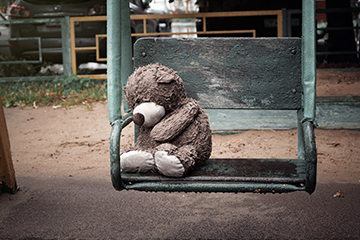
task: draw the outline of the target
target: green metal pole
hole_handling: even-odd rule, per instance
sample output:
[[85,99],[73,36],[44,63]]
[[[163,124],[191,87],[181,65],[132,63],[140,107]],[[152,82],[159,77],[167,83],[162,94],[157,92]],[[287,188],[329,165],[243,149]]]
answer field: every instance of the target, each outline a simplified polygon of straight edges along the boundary
[[302,81],[304,94],[303,98],[304,104],[304,117],[302,122],[306,121],[310,121],[315,123],[315,115],[316,81],[316,60],[315,56],[316,52],[315,48],[316,44],[315,31],[316,31],[315,26],[315,0],[303,0],[302,21],[302,62],[303,60],[302,69]]
[[[125,0],[119,1],[109,1],[107,4],[108,11],[107,12],[107,30],[108,36],[107,35],[108,46],[107,50],[108,62],[108,70],[107,74],[108,80],[108,110],[110,123],[114,122],[117,119],[121,119],[121,103],[122,89],[131,73],[133,72],[132,57],[131,31],[130,22],[130,15],[129,2]],[[125,113],[129,111],[128,105],[124,102],[124,107]]]
[[120,34],[119,27],[121,22],[120,19],[120,2],[117,0],[108,0],[107,3],[107,61],[107,81],[108,103],[108,111],[110,124],[112,124],[117,120],[121,119],[121,89],[120,74],[121,76],[120,59],[121,52],[120,45]]
[[[121,78],[122,90],[125,85],[126,85],[128,78],[131,74],[133,72],[132,55],[132,50],[131,31],[130,16],[129,1],[127,0],[121,0],[121,22],[120,27],[121,37],[120,35],[121,43]],[[123,104],[124,110],[126,113],[130,112],[130,108],[125,100],[124,95],[123,93]]]
[[107,50],[107,80],[108,102],[108,110],[109,120],[112,127],[110,138],[110,168],[112,184],[116,190],[120,190],[124,188],[121,182],[120,163],[120,147],[121,125],[121,83],[120,79],[121,71],[120,61],[121,63],[120,34],[119,28],[120,24],[120,2],[117,0],[109,0],[107,3],[107,43],[108,41]]
[[[120,139],[123,121],[121,118],[121,109],[122,87],[127,81],[127,79],[133,71],[132,60],[131,32],[130,23],[130,12],[128,0],[109,0],[107,3],[107,34],[108,44],[107,48],[108,68],[107,76],[108,98],[108,108],[109,120],[112,127],[110,138],[110,164],[111,178],[113,186],[116,190],[124,189],[124,185],[121,180],[120,165]],[[128,107],[124,102],[125,111],[127,111]]]
[[315,117],[316,82],[316,40],[315,36],[316,30],[315,26],[316,22],[315,17],[315,0],[303,0],[302,13],[302,81],[304,94],[303,98],[304,104],[304,110],[302,122],[303,131],[302,132],[304,139],[304,145],[302,147],[304,151],[304,156],[306,160],[306,191],[310,194],[315,190],[316,182],[316,173],[317,157],[314,132],[313,128],[316,126]]
[[69,20],[69,16],[65,16],[61,21],[62,50],[63,66],[64,72],[64,76],[67,77],[72,75],[71,66],[72,66],[71,59],[70,40],[70,29],[69,24],[70,26]]

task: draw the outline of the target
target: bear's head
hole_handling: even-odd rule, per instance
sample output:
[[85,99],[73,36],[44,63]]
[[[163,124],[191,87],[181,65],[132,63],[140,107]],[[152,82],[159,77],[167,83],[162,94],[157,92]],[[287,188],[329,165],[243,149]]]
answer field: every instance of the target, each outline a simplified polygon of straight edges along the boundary
[[185,89],[182,81],[175,71],[160,64],[152,64],[137,68],[129,78],[127,84],[124,89],[126,99],[133,113],[133,119],[135,124],[146,127],[151,127],[161,120],[164,115],[174,110],[186,97]]

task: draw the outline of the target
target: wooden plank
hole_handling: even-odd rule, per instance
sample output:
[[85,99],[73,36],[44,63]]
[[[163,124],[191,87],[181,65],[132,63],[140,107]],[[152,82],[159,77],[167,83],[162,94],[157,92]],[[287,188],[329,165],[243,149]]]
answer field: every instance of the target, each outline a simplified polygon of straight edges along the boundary
[[235,17],[256,16],[269,16],[273,15],[282,16],[282,10],[261,10],[259,11],[240,11],[218,12],[197,13],[179,14],[135,14],[130,16],[131,21],[132,20],[153,19],[163,19],[184,18],[196,18],[223,17]]
[[90,75],[77,75],[78,78],[84,78],[89,77],[91,79],[107,79],[107,74],[94,74]]
[[[236,132],[244,130],[250,130],[255,129],[259,130],[278,129],[297,129],[297,115],[295,110],[253,110],[217,109],[206,109],[206,113],[209,117],[210,127],[213,132]],[[325,97],[316,97],[316,115],[315,119],[319,129],[360,129],[360,96],[329,96]]]
[[213,132],[232,131],[253,130],[286,129],[297,129],[297,112],[293,110],[247,110],[239,109],[241,110],[231,109],[206,109],[206,113],[209,117],[210,127]]
[[320,129],[360,129],[360,102],[352,103],[348,102],[348,103],[342,102],[344,103],[321,104],[317,104],[316,109],[316,116],[315,118],[318,124]]
[[100,40],[100,36],[101,38],[105,38],[108,36],[105,34],[97,34],[96,36],[95,34],[96,46],[96,60],[99,61],[107,61],[107,58],[100,58],[100,50],[99,52],[100,46],[99,42]]
[[171,32],[162,32],[160,33],[156,32],[146,33],[132,33],[131,36],[134,37],[153,36],[164,36],[181,35],[201,34],[203,35],[208,34],[230,34],[229,37],[231,37],[231,34],[242,33],[250,33],[254,36],[252,37],[256,37],[256,30],[227,30],[225,31],[205,31],[187,32],[175,32],[177,33]]
[[5,117],[2,104],[0,100],[0,183],[1,191],[4,191],[14,193],[17,191],[17,186],[15,176],[15,172],[14,170],[11,156],[10,145],[6,123]]
[[90,50],[97,50],[97,46],[92,46],[94,47],[75,47],[74,49],[75,51]]
[[134,55],[135,67],[143,66],[152,63],[159,63],[174,69],[183,80],[188,96],[198,100],[202,107],[210,109],[216,108],[239,109],[243,108],[272,109],[301,109],[301,96],[302,92],[301,77],[301,39],[297,38],[204,38],[185,39],[165,38],[141,38],[135,44],[135,51]]
[[107,21],[107,17],[105,16],[88,16],[86,17],[70,17],[70,21],[75,22],[80,22],[97,21]]

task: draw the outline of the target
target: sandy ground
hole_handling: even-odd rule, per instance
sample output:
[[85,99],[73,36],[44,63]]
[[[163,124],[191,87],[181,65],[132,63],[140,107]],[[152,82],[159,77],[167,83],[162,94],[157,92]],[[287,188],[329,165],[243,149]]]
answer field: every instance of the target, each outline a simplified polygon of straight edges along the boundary
[[[71,107],[67,109],[54,109],[50,106],[46,107],[20,109],[16,108],[5,109],[5,114],[10,137],[12,154],[16,175],[24,177],[31,176],[52,176],[110,178],[109,169],[109,144],[110,126],[108,120],[107,103],[97,103],[92,105]],[[318,180],[324,182],[334,181],[338,182],[360,183],[360,131],[342,130],[322,130],[316,129],[315,133],[318,153]],[[213,135],[213,146],[212,157],[226,157],[297,158],[297,135],[296,130],[283,130],[281,131],[247,131],[243,133],[223,136],[217,134]],[[317,95],[360,95],[360,72],[348,71],[334,71],[318,70],[317,85]],[[133,125],[123,130],[121,142],[122,148],[131,145],[133,141]]]

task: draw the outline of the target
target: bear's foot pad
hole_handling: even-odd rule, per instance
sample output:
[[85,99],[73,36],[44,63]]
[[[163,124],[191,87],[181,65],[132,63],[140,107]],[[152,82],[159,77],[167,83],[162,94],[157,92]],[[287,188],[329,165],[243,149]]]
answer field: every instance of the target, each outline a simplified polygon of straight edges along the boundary
[[125,153],[120,156],[120,164],[122,171],[127,172],[146,172],[154,168],[155,164],[152,154],[142,151],[131,151],[126,153]]
[[170,157],[166,151],[157,151],[155,154],[155,162],[159,172],[166,176],[171,177],[181,177],[184,175],[185,169],[180,161],[176,156],[170,155]]

